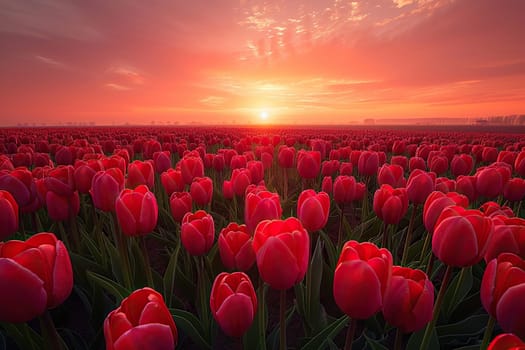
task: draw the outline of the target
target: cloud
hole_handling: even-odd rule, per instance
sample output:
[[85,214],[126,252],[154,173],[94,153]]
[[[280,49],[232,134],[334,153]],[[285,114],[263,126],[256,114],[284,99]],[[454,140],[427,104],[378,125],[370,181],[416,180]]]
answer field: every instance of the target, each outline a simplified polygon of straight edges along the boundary
[[68,70],[72,68],[69,65],[65,63],[52,58],[40,55],[35,55],[34,57],[37,61],[49,66],[55,67],[55,68]]

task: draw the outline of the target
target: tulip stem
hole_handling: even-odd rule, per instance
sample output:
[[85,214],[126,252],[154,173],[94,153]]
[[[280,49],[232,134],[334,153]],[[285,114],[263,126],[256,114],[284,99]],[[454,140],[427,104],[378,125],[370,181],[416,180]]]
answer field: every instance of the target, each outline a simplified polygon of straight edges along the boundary
[[280,293],[280,346],[280,350],[284,350],[287,349],[286,340],[286,320],[285,316],[286,310],[286,290],[281,290]]
[[341,209],[339,227],[338,235],[337,248],[339,250],[341,246],[342,242],[343,221],[344,219],[344,203],[342,203],[341,205]]
[[435,257],[433,253],[431,251],[430,254],[427,265],[426,269],[426,273],[429,278],[431,278],[431,276],[435,259]]
[[434,307],[433,313],[433,317],[429,324],[427,325],[422,342],[421,341],[420,349],[425,350],[428,348],[431,336],[436,323],[439,316],[440,310],[442,305],[446,290],[452,276],[453,268],[452,266],[447,266],[447,268],[441,284],[440,288]]
[[113,216],[114,226],[113,231],[115,242],[119,252],[123,278],[125,286],[128,290],[132,290],[131,269],[129,261],[129,256],[127,243],[124,238],[122,232],[121,234],[116,214],[117,213],[113,212]]
[[395,341],[394,350],[400,350],[402,349],[403,335],[402,331],[398,328],[397,327]]
[[145,237],[140,235],[139,239],[139,243],[142,253],[144,260],[145,267],[144,265],[147,281],[149,287],[154,288],[154,284],[153,280],[152,269],[150,263],[150,261],[146,244]]
[[72,248],[70,244],[68,236],[66,232],[62,221],[59,221],[58,224],[60,235],[61,240],[62,240],[68,249],[70,249]]
[[60,350],[64,349],[60,336],[57,331],[54,323],[48,310],[46,310],[44,314],[39,317],[42,336],[43,336],[45,344],[47,345],[47,349],[52,350]]
[[75,251],[80,252],[80,240],[78,231],[77,220],[76,216],[74,217],[70,217],[69,221],[69,225],[71,230],[72,238],[72,244]]
[[345,344],[344,349],[347,350],[351,350],[352,348],[353,339],[354,337],[357,326],[357,320],[351,317],[349,326],[347,330]]
[[431,241],[432,234],[431,232],[427,232],[422,250],[421,249],[420,260],[419,258],[420,263],[422,262],[425,256]]
[[402,256],[401,265],[402,266],[405,264],[408,256],[409,247],[411,242],[414,224],[415,223],[417,208],[418,208],[417,204],[414,204],[412,208],[413,209],[411,215],[407,232]]
[[258,303],[258,309],[257,313],[259,326],[258,333],[260,345],[262,349],[266,349],[266,323],[265,288],[264,282],[259,275],[258,293],[257,297]]
[[496,320],[494,317],[490,316],[484,334],[482,342],[479,350],[483,350],[487,349],[489,343],[492,336],[492,335]]
[[385,222],[383,222],[382,229],[382,247],[388,249],[388,232],[387,227],[388,229],[388,224]]
[[283,172],[284,172],[283,177],[283,202],[286,203],[288,195],[288,169],[284,167]]

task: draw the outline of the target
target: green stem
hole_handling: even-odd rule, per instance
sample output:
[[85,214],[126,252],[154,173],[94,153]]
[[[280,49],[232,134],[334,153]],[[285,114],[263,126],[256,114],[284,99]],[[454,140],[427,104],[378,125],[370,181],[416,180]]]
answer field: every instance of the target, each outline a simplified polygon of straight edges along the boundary
[[418,205],[414,203],[412,213],[410,219],[408,228],[406,236],[405,243],[403,250],[402,258],[401,262],[401,266],[404,266],[406,262],[408,255],[409,248],[412,236],[414,224],[415,222]]
[[357,326],[357,320],[351,317],[349,326],[347,330],[345,343],[344,350],[351,350],[352,348],[353,339],[354,337]]
[[266,321],[265,308],[266,310],[265,301],[266,303],[265,296],[265,286],[264,282],[259,275],[259,282],[257,294],[258,305],[258,309],[257,314],[259,319],[258,321],[259,325],[258,334],[260,345],[262,349],[266,349]]
[[152,270],[146,244],[145,238],[144,236],[140,236],[139,238],[139,242],[143,257],[145,265],[144,267],[146,275],[147,281],[149,287],[154,288],[154,284],[153,279]]
[[383,222],[382,229],[382,247],[388,249],[388,229],[387,231],[388,224],[385,222]]
[[58,224],[60,235],[61,240],[62,240],[68,249],[71,249],[71,246],[69,242],[68,236],[66,232],[62,221],[59,221]]
[[433,318],[426,328],[423,339],[420,346],[420,350],[425,350],[428,348],[432,332],[436,324],[447,287],[449,283],[452,276],[453,268],[452,266],[447,266],[447,268],[441,284],[440,288],[434,307],[433,314]]
[[281,290],[280,293],[280,316],[279,320],[280,324],[280,350],[285,350],[287,349],[286,340],[286,319],[285,315],[286,311],[286,290]]
[[[457,295],[458,294],[466,274],[467,267],[463,267],[460,272],[457,283],[454,289],[453,295],[451,300],[454,301]],[[450,307],[454,306],[451,303]],[[449,312],[452,310],[446,310]]]
[[341,209],[339,225],[338,238],[337,244],[337,248],[338,250],[341,248],[342,242],[343,221],[344,219],[344,203],[341,204]]
[[432,234],[431,232],[427,232],[422,250],[421,249],[420,260],[419,258],[420,263],[422,262],[425,256],[431,241]]
[[429,257],[429,258],[426,269],[426,273],[429,278],[431,278],[431,276],[435,259],[435,257],[433,253],[431,253]]
[[496,322],[496,320],[494,317],[490,316],[484,334],[482,342],[479,350],[483,350],[487,349],[489,343],[492,337],[493,330]]
[[119,252],[122,271],[125,287],[129,290],[133,290],[131,275],[131,269],[129,259],[129,255],[127,242],[120,231],[120,228],[118,222],[117,217],[115,212],[113,212],[113,222],[114,220],[113,232],[114,240]]
[[72,240],[72,244],[75,251],[80,252],[80,240],[77,223],[77,218],[76,216],[74,217],[70,217],[69,221],[69,225],[71,230]]
[[403,335],[402,331],[398,328],[397,327],[395,341],[394,350],[400,350],[402,349]]
[[60,350],[64,349],[60,336],[57,331],[54,323],[48,310],[46,310],[44,314],[39,317],[42,336],[46,345],[46,349],[53,350]]

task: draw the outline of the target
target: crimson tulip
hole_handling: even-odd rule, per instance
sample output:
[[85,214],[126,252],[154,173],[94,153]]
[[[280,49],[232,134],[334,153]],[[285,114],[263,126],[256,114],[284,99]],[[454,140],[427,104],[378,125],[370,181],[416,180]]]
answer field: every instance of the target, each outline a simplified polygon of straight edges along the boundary
[[171,168],[171,152],[169,151],[158,151],[153,153],[153,155],[154,169],[157,174],[160,174],[166,171]]
[[182,174],[180,170],[170,168],[161,174],[160,177],[161,182],[168,196],[175,192],[182,192],[184,189],[185,183],[182,177]]
[[4,190],[0,190],[0,211],[2,214],[0,217],[0,240],[2,240],[14,233],[18,230],[19,218],[18,205],[16,201],[10,192]]
[[250,328],[257,310],[257,298],[251,281],[245,273],[241,272],[236,272],[230,273],[223,272],[216,277],[213,284],[210,297],[210,308],[213,316],[225,334],[231,337],[239,338]]
[[211,178],[207,177],[195,177],[190,187],[190,191],[192,198],[196,204],[201,206],[205,206],[211,203],[213,192],[213,182]]
[[310,242],[308,233],[297,218],[291,217],[284,220],[264,220],[258,224],[253,237],[253,248],[256,255],[256,260],[259,273],[264,282],[268,283],[273,288],[279,290],[285,290],[290,288],[304,278],[308,265],[310,253]]
[[406,213],[408,209],[408,198],[406,188],[394,188],[388,184],[384,184],[375,192],[373,202],[373,209],[377,216],[387,224],[395,224],[399,223]]
[[404,170],[401,166],[397,165],[391,165],[385,164],[380,167],[378,171],[377,182],[379,186],[386,184],[390,185],[394,188],[405,187],[406,183],[404,176]]
[[488,346],[487,350],[525,350],[525,343],[520,338],[515,335],[511,333],[505,333],[499,335],[494,338]]
[[293,168],[295,163],[295,154],[296,152],[294,147],[288,147],[283,145],[279,148],[278,155],[278,163],[280,167],[285,169],[289,168]]
[[154,170],[153,166],[152,161],[142,161],[136,160],[128,165],[128,174],[126,182],[126,187],[130,188],[134,188],[140,185],[147,185],[149,189],[154,187]]
[[488,198],[495,198],[502,194],[503,194],[503,189],[507,182],[510,178],[511,172],[509,168],[505,166],[488,166],[490,167],[481,168],[477,170],[476,177],[477,177],[476,184],[476,189],[478,194],[484,196]]
[[246,188],[252,183],[252,179],[250,169],[233,169],[231,177],[231,184],[233,192],[236,196],[241,197],[245,195]]
[[383,299],[391,278],[392,272],[392,255],[386,248],[378,248],[375,244],[367,242],[360,243],[356,241],[347,241],[343,247],[334,273],[333,292],[336,303],[341,310],[350,317],[356,319],[367,319],[379,311],[383,306]]
[[467,197],[456,192],[452,192],[444,193],[440,191],[434,191],[428,196],[423,208],[423,222],[428,232],[433,233],[435,226],[436,222],[444,209],[450,206],[458,205],[465,208],[468,206],[469,202]]
[[106,345],[106,350],[171,350],[175,349],[178,339],[178,332],[172,316],[167,307],[161,294],[150,288],[146,287],[135,291],[122,301],[120,306],[116,309],[110,312],[106,318],[103,326]]
[[423,328],[433,318],[434,290],[434,286],[425,273],[421,270],[398,266],[392,267],[392,275],[390,283],[384,296],[383,305],[383,313],[385,320],[405,333],[415,332]]
[[195,177],[204,177],[204,165],[202,160],[200,157],[192,155],[187,155],[182,158],[180,162],[180,167],[182,174],[183,179],[186,184],[190,185]]
[[7,322],[26,322],[44,313],[46,309],[52,309],[63,303],[71,293],[73,286],[73,273],[69,254],[63,242],[57,239],[53,233],[42,232],[34,235],[25,241],[12,240],[0,244],[0,321]]
[[253,232],[260,221],[271,219],[279,219],[282,214],[282,210],[279,195],[265,190],[261,191],[255,191],[246,194],[245,201],[244,220],[250,232]]
[[190,255],[197,256],[206,254],[212,247],[214,240],[215,230],[213,217],[203,210],[199,210],[194,213],[189,212],[184,215],[181,226],[181,242]]
[[170,210],[173,217],[176,222],[181,223],[182,219],[186,213],[191,212],[192,208],[192,198],[190,192],[173,192],[170,197],[169,201],[170,205]]
[[520,222],[521,224],[504,223],[498,224],[494,219],[493,221],[495,222],[494,231],[489,238],[487,245],[487,249],[484,256],[485,260],[487,263],[493,259],[498,257],[500,253],[513,253],[525,259],[525,226],[524,222]]
[[118,196],[124,187],[124,176],[122,172],[119,168],[111,168],[106,170],[97,172],[93,178],[90,193],[95,207],[106,212],[113,212],[115,209],[115,201]]
[[454,155],[450,165],[451,171],[455,178],[461,175],[469,175],[473,168],[473,163],[474,161],[471,155],[465,154]]
[[145,235],[153,231],[157,224],[158,212],[158,208],[157,201],[154,194],[150,191],[146,185],[139,185],[134,190],[130,189],[123,190],[117,198],[115,202],[115,209],[118,222],[124,234],[128,236],[136,236]]
[[507,200],[513,202],[517,202],[525,199],[525,179],[520,178],[516,177],[517,178],[511,178],[506,184],[503,189],[503,197]]
[[321,153],[318,151],[312,151],[300,150],[297,155],[297,170],[301,178],[306,179],[312,179],[318,176],[320,171],[321,163]]
[[428,173],[422,170],[416,169],[410,173],[407,183],[406,187],[409,201],[415,204],[423,204],[432,191],[433,192],[435,188],[435,173]]
[[255,254],[252,245],[252,238],[248,230],[246,225],[240,225],[234,222],[232,222],[222,229],[218,238],[218,244],[221,261],[228,270],[248,271],[255,262]]
[[322,229],[326,224],[328,219],[330,206],[330,198],[326,192],[321,192],[317,193],[312,189],[308,189],[301,192],[297,202],[297,216],[298,218],[306,229],[311,232]]

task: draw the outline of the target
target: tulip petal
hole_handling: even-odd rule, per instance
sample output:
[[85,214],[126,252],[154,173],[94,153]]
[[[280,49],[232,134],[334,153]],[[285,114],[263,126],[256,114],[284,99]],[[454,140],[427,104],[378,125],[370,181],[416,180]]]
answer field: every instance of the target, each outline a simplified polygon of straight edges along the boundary
[[151,323],[149,324],[142,325],[132,328],[123,334],[114,344],[114,350],[173,350],[175,347],[175,341],[173,335],[169,326],[157,323]]

